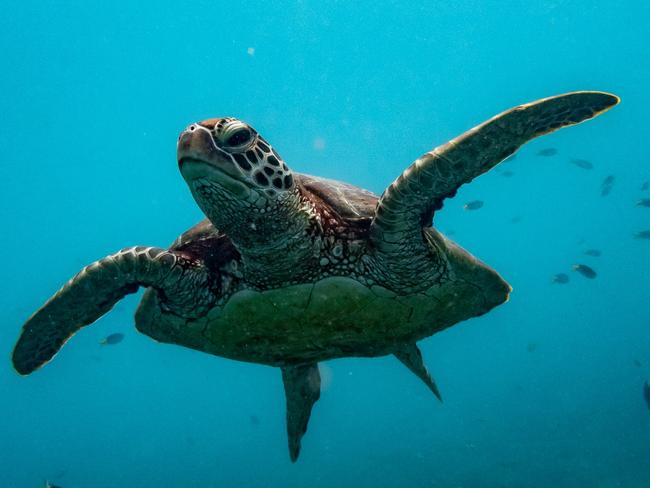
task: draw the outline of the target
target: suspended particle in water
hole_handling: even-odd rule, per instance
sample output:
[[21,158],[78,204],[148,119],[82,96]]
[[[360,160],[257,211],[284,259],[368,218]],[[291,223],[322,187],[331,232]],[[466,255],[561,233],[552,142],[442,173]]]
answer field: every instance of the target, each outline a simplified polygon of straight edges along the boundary
[[325,149],[326,145],[326,143],[324,139],[320,137],[316,137],[313,141],[313,148],[316,150],[321,151]]

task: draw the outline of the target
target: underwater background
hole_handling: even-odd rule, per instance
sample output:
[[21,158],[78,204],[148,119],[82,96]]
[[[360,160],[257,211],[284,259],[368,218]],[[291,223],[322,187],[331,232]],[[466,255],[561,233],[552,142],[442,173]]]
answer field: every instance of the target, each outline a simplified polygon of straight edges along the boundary
[[[521,487],[650,487],[650,410],[643,397],[643,382],[650,378],[650,241],[633,237],[650,227],[650,209],[635,204],[650,195],[641,185],[650,179],[648,128],[650,65],[649,3],[592,1],[324,2],[59,2],[41,1],[4,2],[0,25],[0,210],[3,248],[0,285],[0,486],[41,488],[47,480],[61,487]],[[512,106],[564,92],[588,89],[610,91],[621,97],[621,104],[600,118],[532,141],[511,159],[465,187],[436,216],[435,227],[494,268],[514,287],[510,301],[484,316],[457,325],[420,343],[425,359],[442,392],[443,405],[395,358],[337,360],[321,364],[324,391],[313,412],[299,461],[291,465],[286,447],[285,402],[279,369],[230,361],[176,346],[159,344],[135,331],[132,318],[140,294],[127,296],[111,313],[78,333],[49,366],[22,378],[11,368],[10,353],[24,320],[81,267],[123,247],[137,245],[165,246],[203,217],[179,173],[174,153],[178,133],[192,121],[230,115],[249,122],[275,147],[294,170],[347,181],[379,193],[419,155]],[[574,264],[587,264],[598,273],[592,280],[572,270]],[[99,340],[118,331],[126,336],[119,344],[101,346]],[[479,210],[464,210],[463,205],[476,199],[485,203]],[[610,193],[602,196],[604,179],[614,175]],[[558,272],[570,276],[566,284],[552,282]]]

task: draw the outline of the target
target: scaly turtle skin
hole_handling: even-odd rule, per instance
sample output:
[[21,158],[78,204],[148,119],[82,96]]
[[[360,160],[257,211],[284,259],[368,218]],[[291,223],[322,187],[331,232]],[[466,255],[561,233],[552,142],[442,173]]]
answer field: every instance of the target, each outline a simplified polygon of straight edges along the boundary
[[281,367],[286,396],[290,458],[296,461],[312,408],[321,393],[317,362],[342,357],[395,355],[440,398],[440,393],[425,367],[416,342],[461,321],[480,315],[506,301],[511,288],[499,275],[431,227],[434,214],[464,184],[487,171],[535,137],[590,119],[618,103],[618,97],[603,92],[575,92],[516,107],[495,117],[419,158],[379,196],[344,183],[291,172],[277,152],[251,126],[232,118],[212,119],[191,125],[179,136],[178,162],[182,174],[207,219],[181,235],[169,250],[151,247],[129,247],[85,267],[27,321],[13,353],[13,364],[18,372],[26,375],[48,362],[75,332],[98,319],[126,294],[148,287],[136,314],[136,328],[159,341],[177,344],[222,357]]

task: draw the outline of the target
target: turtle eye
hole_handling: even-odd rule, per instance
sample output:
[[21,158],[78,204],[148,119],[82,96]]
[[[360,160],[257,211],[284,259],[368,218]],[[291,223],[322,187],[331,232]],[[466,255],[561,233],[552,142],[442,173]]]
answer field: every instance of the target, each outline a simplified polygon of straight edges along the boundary
[[218,137],[223,147],[230,151],[240,152],[248,148],[254,138],[254,134],[250,127],[240,121],[233,121],[224,126]]
[[243,128],[238,130],[228,138],[225,142],[226,146],[234,147],[241,146],[246,144],[250,141],[251,137],[251,132],[247,129]]

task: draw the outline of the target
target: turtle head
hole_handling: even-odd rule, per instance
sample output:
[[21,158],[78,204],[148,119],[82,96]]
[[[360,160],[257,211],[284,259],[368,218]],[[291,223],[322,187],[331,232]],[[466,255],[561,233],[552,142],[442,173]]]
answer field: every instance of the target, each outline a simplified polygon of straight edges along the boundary
[[272,200],[293,189],[294,183],[292,173],[279,155],[249,124],[233,118],[215,118],[192,124],[181,133],[178,141],[177,150],[178,163],[182,174],[200,201],[200,196],[195,193],[194,186],[207,184],[217,191],[229,192],[238,198],[257,200],[261,197]]
[[276,151],[248,124],[233,118],[219,118],[206,120],[189,126],[180,135],[177,146],[177,155],[180,170],[199,206],[214,225],[229,236],[242,253],[247,249],[261,252],[266,246],[276,246],[284,238],[289,239],[302,231],[306,226],[300,191],[290,170]]

